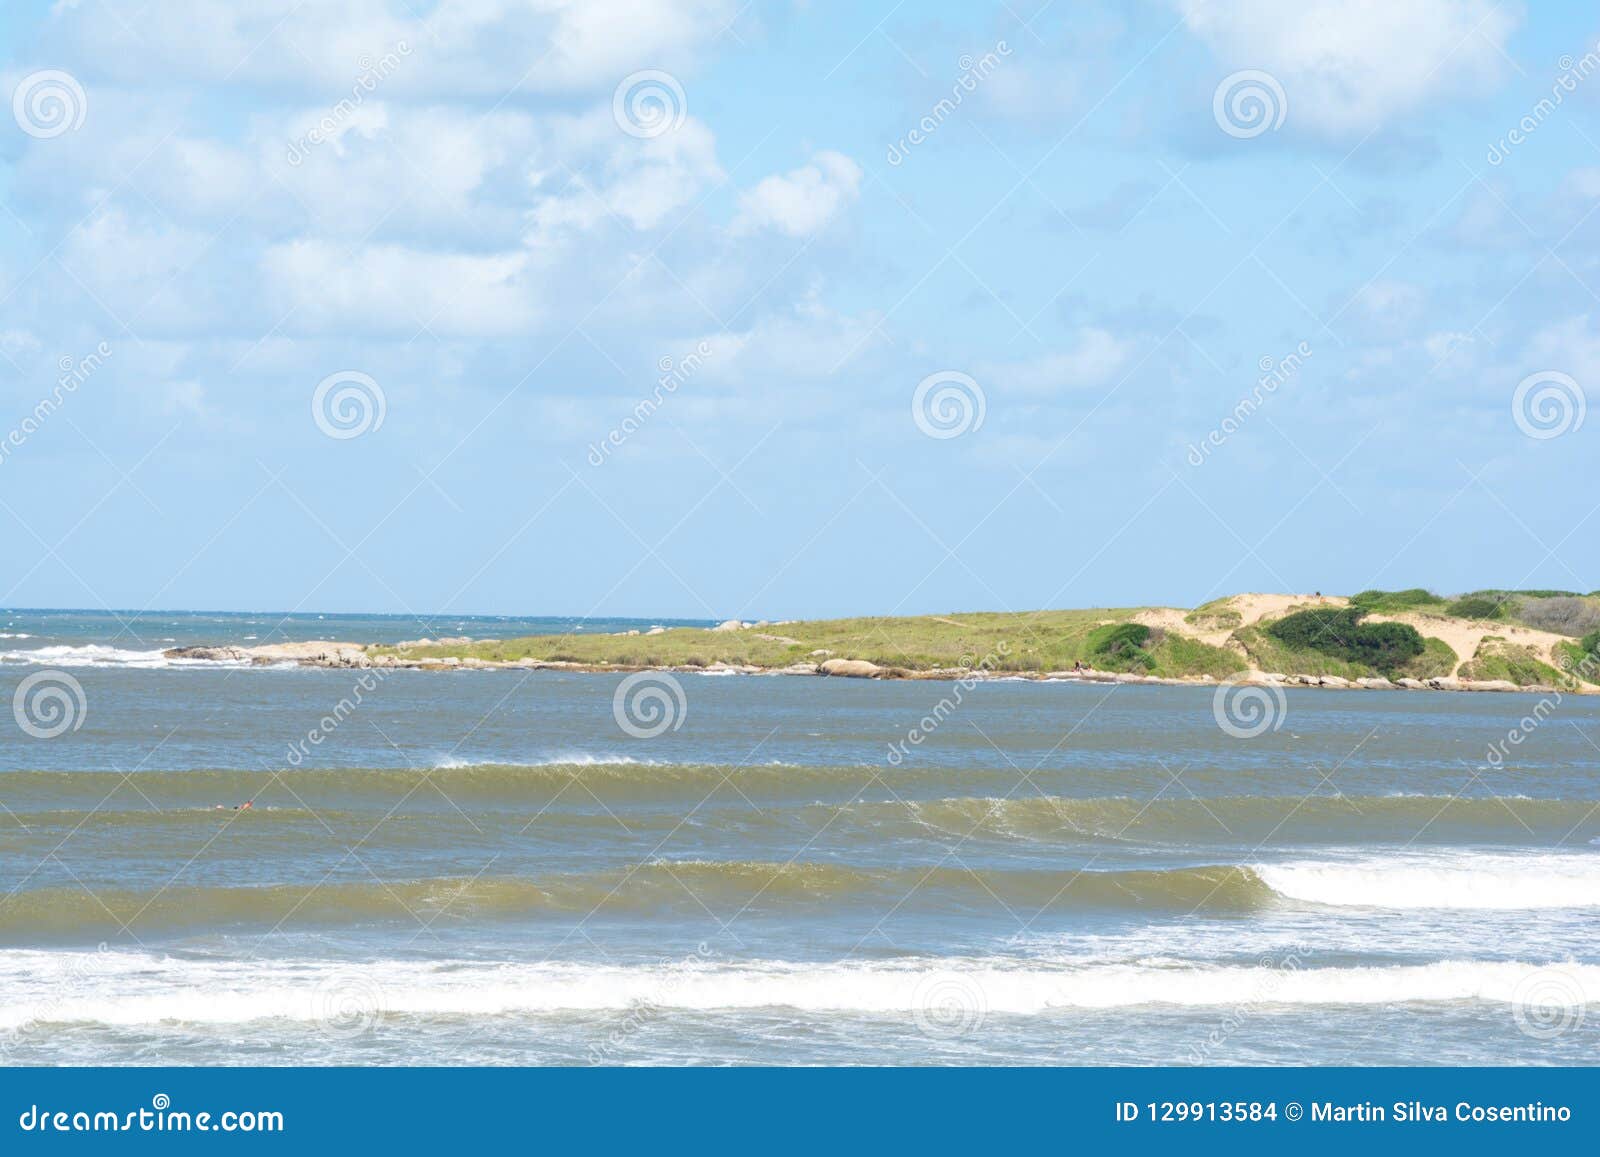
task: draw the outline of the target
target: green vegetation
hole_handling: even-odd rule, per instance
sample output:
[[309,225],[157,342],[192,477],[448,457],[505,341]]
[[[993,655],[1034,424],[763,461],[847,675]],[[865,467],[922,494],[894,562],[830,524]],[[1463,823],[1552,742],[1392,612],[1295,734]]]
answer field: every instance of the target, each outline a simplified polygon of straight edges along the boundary
[[1426,637],[1422,654],[1405,665],[1397,674],[1401,676],[1424,680],[1449,676],[1455,671],[1460,661],[1460,656],[1446,643],[1438,638]]
[[1498,636],[1485,636],[1475,657],[1461,668],[1462,678],[1478,680],[1505,680],[1520,685],[1569,686],[1571,678],[1539,659],[1531,647],[1510,644]]
[[1243,617],[1241,613],[1232,607],[1232,597],[1225,597],[1205,603],[1184,616],[1184,621],[1188,624],[1203,630],[1232,630],[1242,625]]
[[[1447,644],[1403,623],[1373,622],[1369,615],[1405,613],[1503,621],[1521,621],[1528,607],[1552,606],[1563,624],[1577,623],[1600,601],[1551,592],[1548,596],[1481,590],[1447,602],[1422,589],[1363,592],[1352,606],[1300,605],[1276,620],[1264,619],[1245,625],[1235,600],[1217,600],[1183,616],[1146,614],[1139,608],[858,618],[765,624],[739,629],[676,628],[653,634],[606,635],[586,633],[369,649],[370,653],[423,661],[449,659],[500,662],[565,662],[596,669],[699,668],[723,664],[772,670],[836,659],[866,660],[900,674],[979,669],[996,673],[1069,671],[1080,665],[1101,671],[1225,679],[1250,669],[1294,675],[1430,679],[1455,674],[1461,659]],[[1596,620],[1548,657],[1542,647],[1513,646],[1491,635],[1459,672],[1464,678],[1507,680],[1522,685],[1566,684],[1559,666],[1584,676],[1578,665],[1594,653],[1592,682],[1600,684],[1600,620]],[[1201,631],[1227,634],[1226,645],[1212,645],[1196,636]]]
[[1451,617],[1480,620],[1498,618],[1502,613],[1505,605],[1500,601],[1493,598],[1476,595],[1463,597],[1450,604],[1446,612]]
[[1400,613],[1428,609],[1438,610],[1444,607],[1446,600],[1423,588],[1412,588],[1398,591],[1366,590],[1350,598],[1349,602],[1351,607],[1366,613]]
[[1305,610],[1288,615],[1267,628],[1271,635],[1293,651],[1317,651],[1336,660],[1367,667],[1389,676],[1425,652],[1422,637],[1412,626],[1396,623],[1362,623],[1365,611],[1357,608]]
[[1150,627],[1134,622],[1105,624],[1091,632],[1088,638],[1089,653],[1100,663],[1118,666],[1152,667],[1155,663],[1145,648],[1152,635]]
[[980,613],[939,616],[861,618],[782,623],[728,631],[678,627],[655,635],[595,635],[578,633],[407,648],[373,647],[370,653],[417,659],[457,658],[507,662],[531,660],[617,668],[703,666],[719,663],[774,669],[833,658],[860,659],[908,671],[966,668],[1023,672],[1070,670],[1078,663],[1108,671],[1133,671],[1168,676],[1205,675],[1222,678],[1246,669],[1245,658],[1237,652],[1131,622],[1138,608],[1013,613]]
[[1600,682],[1600,629],[1585,635],[1582,640],[1561,644],[1558,650],[1559,659],[1564,669],[1579,678],[1589,682]]

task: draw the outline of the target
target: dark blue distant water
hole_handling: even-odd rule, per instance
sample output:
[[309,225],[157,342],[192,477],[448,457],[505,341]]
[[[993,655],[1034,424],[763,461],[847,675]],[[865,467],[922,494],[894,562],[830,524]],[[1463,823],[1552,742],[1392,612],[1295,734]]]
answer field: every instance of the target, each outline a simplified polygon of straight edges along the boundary
[[572,633],[608,633],[659,626],[709,626],[706,620],[595,618],[447,614],[429,617],[383,614],[78,610],[17,609],[0,609],[0,663],[49,661],[60,665],[99,665],[119,662],[155,666],[163,649],[190,645],[257,644],[314,640],[387,644],[412,639],[462,636],[493,638]]

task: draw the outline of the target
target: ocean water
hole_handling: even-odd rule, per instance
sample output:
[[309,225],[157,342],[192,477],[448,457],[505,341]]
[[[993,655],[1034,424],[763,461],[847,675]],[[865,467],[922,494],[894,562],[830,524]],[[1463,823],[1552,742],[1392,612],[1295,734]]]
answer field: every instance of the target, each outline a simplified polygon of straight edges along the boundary
[[[1600,1043],[1600,701],[1520,695],[1293,691],[1264,702],[1270,725],[1250,739],[1222,728],[1209,688],[738,677],[232,668],[160,662],[161,646],[291,638],[398,639],[425,633],[414,620],[213,615],[118,616],[6,612],[0,674],[0,884],[0,1059],[11,1064],[844,1064],[1590,1064]],[[480,636],[559,628],[554,620],[447,620],[434,632]]]

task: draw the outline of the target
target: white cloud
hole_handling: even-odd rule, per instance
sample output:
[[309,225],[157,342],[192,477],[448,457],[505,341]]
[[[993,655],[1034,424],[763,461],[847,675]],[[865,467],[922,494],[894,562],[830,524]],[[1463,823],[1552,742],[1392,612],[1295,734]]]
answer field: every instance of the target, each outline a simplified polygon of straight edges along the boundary
[[1600,332],[1584,316],[1575,316],[1544,327],[1533,336],[1523,356],[1527,372],[1554,370],[1571,375],[1590,391],[1600,387]]
[[656,228],[674,212],[697,201],[705,187],[723,177],[716,158],[714,134],[693,117],[672,131],[650,139],[635,139],[618,130],[608,109],[550,124],[550,138],[528,179],[539,194],[530,212],[529,244],[549,246],[571,233],[619,222],[640,231]]
[[537,316],[528,254],[519,251],[485,256],[428,252],[397,245],[367,245],[352,253],[327,242],[304,240],[270,247],[263,257],[263,274],[276,306],[295,312],[283,324],[288,332],[335,332],[343,330],[411,336],[425,328],[439,336],[511,334],[528,328]]
[[1428,304],[1428,296],[1421,287],[1407,282],[1380,278],[1364,285],[1358,289],[1347,307],[1349,315],[1363,327],[1373,333],[1406,335],[1414,332],[1421,323]]
[[[712,333],[681,344],[688,348],[704,344],[709,350],[699,375],[709,382],[748,387],[773,379],[802,384],[824,384],[855,359],[874,348],[875,317],[843,314],[823,304],[815,287],[790,311],[769,316],[742,331]],[[765,389],[751,390],[757,399],[769,397]]]
[[731,229],[736,234],[746,234],[769,228],[794,236],[805,236],[819,232],[835,219],[845,206],[857,198],[863,171],[853,160],[837,152],[822,151],[815,154],[810,163],[785,174],[769,176],[739,196],[739,210]]
[[1178,0],[1188,28],[1212,48],[1226,69],[1266,69],[1282,84],[1289,102],[1288,124],[1331,136],[1359,135],[1382,125],[1399,125],[1404,117],[1437,96],[1479,91],[1496,81],[1507,67],[1501,54],[1520,17],[1512,7],[1485,0],[1302,0],[1297,4],[1272,0],[1237,0],[1231,3]]
[[1048,396],[1073,390],[1098,388],[1111,384],[1115,374],[1124,367],[1132,350],[1132,345],[1101,328],[1084,326],[1077,333],[1070,348],[1028,360],[980,364],[975,375],[983,386],[1023,395]]
[[725,26],[735,13],[731,0],[456,0],[444,5],[408,5],[387,0],[152,0],[140,7],[136,31],[89,8],[59,15],[82,54],[110,74],[137,83],[184,78],[322,89],[330,84],[346,91],[371,63],[407,48],[400,67],[385,84],[405,94],[430,96],[601,91],[639,67],[685,68],[694,63],[694,49]]

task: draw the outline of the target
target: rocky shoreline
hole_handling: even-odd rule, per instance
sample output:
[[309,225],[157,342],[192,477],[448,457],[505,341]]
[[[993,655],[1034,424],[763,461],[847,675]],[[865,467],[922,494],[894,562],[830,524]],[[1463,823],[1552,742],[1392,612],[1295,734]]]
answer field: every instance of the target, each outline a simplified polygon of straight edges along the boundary
[[[639,666],[528,659],[501,661],[452,657],[413,657],[385,652],[373,654],[366,644],[317,641],[244,647],[232,646],[189,646],[165,650],[165,658],[258,666],[294,665],[320,668],[442,671],[463,670],[548,670],[587,673],[625,674],[649,669],[682,674],[725,674],[986,682],[1006,679],[1045,682],[1187,686],[1214,686],[1224,683],[1249,686],[1392,691],[1411,690],[1585,694],[1600,693],[1595,687],[1561,688],[1545,685],[1520,685],[1504,680],[1471,680],[1450,676],[1423,679],[1370,677],[1351,680],[1335,676],[1251,672],[1222,681],[1211,676],[1169,677],[1089,670],[1014,672],[958,668],[910,669],[884,666],[864,660],[837,658],[772,667],[713,662],[704,666]],[[467,642],[463,640],[438,640],[434,643]]]

